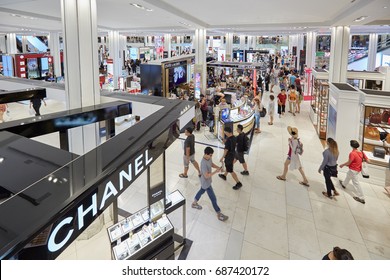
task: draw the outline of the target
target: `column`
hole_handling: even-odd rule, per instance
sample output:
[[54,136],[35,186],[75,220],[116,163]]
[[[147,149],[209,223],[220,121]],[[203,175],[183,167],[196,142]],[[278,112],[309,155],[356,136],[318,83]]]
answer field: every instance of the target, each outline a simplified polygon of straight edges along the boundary
[[213,36],[209,36],[209,43],[207,51],[206,49],[207,53],[211,52],[209,51],[210,49],[212,54],[213,49],[213,39],[214,41]]
[[6,53],[6,48],[7,50],[6,43],[6,39],[5,37],[7,36],[3,35],[0,35],[0,52],[5,53]]
[[62,76],[61,69],[60,52],[60,48],[59,43],[60,45],[59,37],[59,33],[57,32],[51,32],[49,36],[49,44],[50,54],[53,58],[53,66],[54,74],[57,78],[58,77]]
[[120,58],[120,51],[119,44],[120,38],[119,31],[109,31],[108,36],[108,40],[109,58],[113,59],[113,73],[110,73],[114,75],[113,76],[114,89],[118,89],[118,79],[121,73],[122,68],[122,64]]
[[350,28],[347,26],[338,26],[336,27],[332,27],[331,40],[331,52],[330,56],[329,77],[329,82],[338,83],[346,83],[347,78],[346,78],[348,62],[348,53],[350,41]]
[[300,60],[300,53],[303,49],[304,43],[304,34],[298,34],[297,37],[297,45],[296,62],[296,69],[299,70],[300,70],[301,61]]
[[226,60],[228,61],[232,61],[233,55],[233,33],[227,33],[226,36]]
[[316,44],[316,39],[317,35],[316,32],[308,32],[307,34],[306,53],[306,64],[308,68],[310,68],[314,67],[315,63]]
[[14,54],[18,53],[16,41],[16,34],[14,33],[8,33],[7,36],[6,44],[7,50],[6,52],[9,54]]
[[289,41],[289,53],[292,54],[292,50],[294,46],[297,47],[298,43],[298,35],[296,34],[294,35],[289,35],[288,39]]
[[206,74],[206,29],[196,29],[195,32],[194,42],[195,50],[195,76],[200,74],[201,80],[200,87],[201,93],[205,94],[207,81],[206,80],[207,75]]
[[171,34],[164,34],[164,51],[168,52],[168,58],[172,57],[171,56]]
[[[30,52],[28,50],[27,44],[28,44],[27,36],[23,35],[22,38],[22,53],[26,53]],[[33,52],[34,52],[34,50],[30,50]]]
[[[66,101],[68,109],[78,108],[100,104],[99,76],[98,71],[99,67],[98,63],[97,22],[97,15],[96,0],[85,1],[83,0],[61,0],[61,14],[63,27],[64,49],[64,67],[65,79]],[[100,143],[99,128],[97,124],[93,124],[73,129],[68,132],[69,138],[69,145],[70,151],[79,154],[84,154],[94,148]]]
[[370,71],[374,71],[376,64],[376,60],[378,45],[378,34],[374,33],[371,33],[369,36],[369,42],[368,55],[368,59],[367,70]]

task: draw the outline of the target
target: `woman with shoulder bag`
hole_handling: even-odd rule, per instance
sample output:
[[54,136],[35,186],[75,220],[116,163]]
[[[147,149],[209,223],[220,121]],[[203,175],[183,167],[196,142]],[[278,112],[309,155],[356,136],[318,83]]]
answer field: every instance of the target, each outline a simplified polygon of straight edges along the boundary
[[255,127],[254,131],[256,132],[254,133],[261,133],[260,126],[260,113],[263,109],[262,104],[261,106],[260,98],[256,97],[255,97],[252,102],[253,102],[254,108]]
[[353,198],[360,203],[365,204],[364,194],[360,185],[358,176],[362,169],[362,165],[363,161],[370,162],[370,161],[367,157],[363,152],[358,150],[360,144],[355,140],[351,140],[350,143],[352,150],[349,155],[349,160],[346,162],[340,165],[340,168],[344,168],[343,167],[348,165],[349,169],[344,180],[345,181],[339,180],[340,184],[345,189],[351,179],[352,181],[355,191],[355,195]]
[[328,138],[327,141],[328,148],[323,152],[323,160],[321,165],[318,171],[320,174],[322,170],[325,180],[327,192],[322,192],[323,195],[331,199],[332,199],[332,189],[333,191],[335,196],[339,195],[339,194],[335,188],[333,183],[331,179],[331,177],[337,177],[337,161],[339,154],[338,146],[336,141],[332,138]]

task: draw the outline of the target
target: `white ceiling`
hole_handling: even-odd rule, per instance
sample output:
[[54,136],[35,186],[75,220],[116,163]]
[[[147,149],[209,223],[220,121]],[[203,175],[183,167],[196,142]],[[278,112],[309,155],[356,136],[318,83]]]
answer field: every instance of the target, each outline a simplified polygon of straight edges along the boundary
[[[268,35],[303,32],[314,30],[327,31],[330,26],[341,25],[365,25],[364,32],[375,32],[390,33],[390,0],[241,0],[237,1],[229,0],[97,0],[98,26],[105,30],[118,30],[125,34],[141,33],[150,35],[168,33],[193,33],[194,29],[200,27],[207,28],[209,34],[222,34],[228,32],[251,35]],[[0,0],[0,33],[15,32],[24,34],[26,29],[31,29],[31,33],[38,33],[54,31],[61,31],[61,7],[60,0]],[[153,10],[149,12],[134,7],[129,3],[136,3]],[[369,16],[364,21],[357,23],[353,20],[361,16]],[[358,30],[354,26],[351,30]]]

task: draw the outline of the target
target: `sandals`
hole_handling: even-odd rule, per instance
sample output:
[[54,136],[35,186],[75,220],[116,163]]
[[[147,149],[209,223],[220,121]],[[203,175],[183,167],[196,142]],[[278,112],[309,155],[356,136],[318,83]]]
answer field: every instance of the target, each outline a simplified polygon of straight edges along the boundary
[[192,208],[199,210],[203,209],[202,208],[202,206],[196,203],[197,204],[192,203],[191,207],[192,205]]
[[322,193],[324,196],[329,198],[330,199],[334,198],[333,197],[328,195],[327,192],[323,191]]
[[283,178],[280,176],[275,177],[279,180],[286,181],[286,178]]
[[218,215],[218,219],[221,221],[226,221],[228,218],[229,217],[221,213],[219,214]]
[[334,192],[334,196],[339,196],[341,194],[339,192],[335,191]]
[[308,182],[301,181],[298,183],[307,187],[309,187],[310,186]]
[[178,177],[183,178],[188,178],[188,175],[185,175],[182,173],[178,175],[180,176]]

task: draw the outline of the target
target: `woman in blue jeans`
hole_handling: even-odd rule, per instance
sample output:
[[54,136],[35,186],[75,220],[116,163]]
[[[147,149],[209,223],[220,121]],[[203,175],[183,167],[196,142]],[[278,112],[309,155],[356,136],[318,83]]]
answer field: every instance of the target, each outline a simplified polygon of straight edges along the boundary
[[[196,195],[193,203],[192,204],[192,208],[200,210],[202,209],[202,206],[197,203],[206,191],[212,203],[214,209],[217,214],[217,218],[221,221],[226,221],[229,217],[223,214],[222,214],[220,209],[217,203],[217,199],[211,185],[212,181],[212,176],[219,172],[220,172],[221,168],[212,162],[212,157],[214,150],[210,147],[206,147],[204,151],[204,155],[201,162],[201,168],[200,166],[201,174],[200,180],[201,182],[201,187]],[[216,169],[213,173],[212,168]]]
[[260,113],[262,110],[262,106],[259,97],[255,97],[253,100],[254,108],[255,128],[255,133],[261,133],[260,126]]

